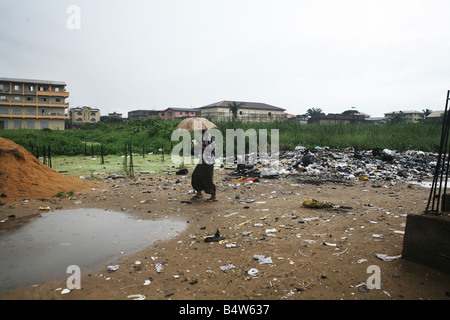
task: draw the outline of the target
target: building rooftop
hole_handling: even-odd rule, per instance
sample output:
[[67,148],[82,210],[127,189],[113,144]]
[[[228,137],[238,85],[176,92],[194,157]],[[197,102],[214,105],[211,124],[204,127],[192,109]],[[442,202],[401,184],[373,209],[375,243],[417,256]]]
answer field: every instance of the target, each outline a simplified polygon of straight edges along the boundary
[[0,81],[8,82],[27,83],[43,84],[58,85],[62,85],[66,86],[67,85],[65,82],[61,81],[42,80],[30,79],[10,78],[5,77],[0,77]]
[[200,109],[205,108],[224,107],[228,107],[228,105],[234,102],[243,104],[244,105],[239,108],[246,109],[253,109],[268,110],[281,111],[285,111],[286,109],[281,108],[270,105],[263,103],[249,102],[235,101],[231,101],[225,100],[219,102],[204,106],[199,108]]
[[193,108],[183,108],[173,107],[169,107],[164,110],[161,111],[164,111],[169,110],[185,112],[197,112],[200,110]]

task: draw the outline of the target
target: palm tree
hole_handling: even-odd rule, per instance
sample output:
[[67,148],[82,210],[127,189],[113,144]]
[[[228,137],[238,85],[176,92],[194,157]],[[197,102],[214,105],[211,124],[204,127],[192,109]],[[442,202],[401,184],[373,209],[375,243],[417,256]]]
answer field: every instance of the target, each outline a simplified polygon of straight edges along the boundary
[[319,114],[323,112],[322,109],[318,108],[312,108],[308,109],[306,114],[310,116],[312,116],[314,114]]
[[428,115],[430,115],[433,111],[429,109],[424,109],[426,110],[422,110],[424,119],[428,117]]
[[237,117],[238,112],[239,108],[243,107],[246,104],[242,103],[233,102],[228,104],[229,110],[230,108],[229,112],[232,112],[233,118],[234,119],[238,118]]

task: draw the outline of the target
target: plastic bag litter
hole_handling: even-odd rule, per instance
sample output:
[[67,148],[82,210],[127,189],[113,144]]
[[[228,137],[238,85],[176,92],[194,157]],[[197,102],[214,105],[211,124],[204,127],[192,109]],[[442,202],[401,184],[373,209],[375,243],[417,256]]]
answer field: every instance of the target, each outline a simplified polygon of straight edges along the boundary
[[254,260],[258,260],[259,264],[268,264],[273,263],[271,257],[266,257],[263,255],[255,255],[253,256]]
[[302,202],[302,206],[308,208],[324,208],[333,207],[334,204],[330,202],[326,201],[325,202],[319,201],[315,199],[308,199]]
[[396,259],[401,258],[401,255],[391,256],[386,255],[388,254],[376,254],[376,256],[380,259],[384,261],[392,261]]
[[115,271],[119,269],[119,264],[115,264],[117,265],[111,265],[107,267],[107,270],[110,271]]
[[232,269],[236,268],[235,267],[234,265],[230,263],[230,264],[222,266],[220,266],[220,269],[224,271]]

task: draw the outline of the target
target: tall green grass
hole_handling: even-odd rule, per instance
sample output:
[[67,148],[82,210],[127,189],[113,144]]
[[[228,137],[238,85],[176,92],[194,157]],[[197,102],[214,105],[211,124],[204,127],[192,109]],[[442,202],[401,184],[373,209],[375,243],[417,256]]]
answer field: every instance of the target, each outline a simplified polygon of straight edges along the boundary
[[[348,125],[342,124],[300,124],[294,121],[263,123],[251,123],[236,121],[228,121],[224,122],[217,122],[218,129],[223,133],[225,146],[226,129],[236,129],[240,128],[245,131],[253,127],[258,133],[260,129],[268,129],[268,144],[271,142],[270,129],[279,129],[279,138],[280,150],[291,150],[298,146],[303,146],[307,148],[319,147],[342,148],[352,147],[359,150],[367,150],[375,148],[381,148],[401,151],[416,150],[438,152],[439,148],[441,131],[441,124],[437,123]],[[170,137],[178,122],[174,122],[152,119],[143,121],[132,121],[126,124],[113,125],[99,124],[85,126],[80,130],[66,130],[62,131],[42,130],[0,130],[0,136],[11,140],[31,151],[33,146],[46,146],[51,145],[52,155],[84,155],[86,144],[88,154],[91,154],[91,144],[94,144],[94,155],[99,155],[101,144],[105,155],[120,155],[124,153],[125,142],[132,142],[133,152],[140,153],[144,151],[157,153],[159,149],[164,148],[167,153],[171,150]],[[179,143],[174,141],[173,146]]]

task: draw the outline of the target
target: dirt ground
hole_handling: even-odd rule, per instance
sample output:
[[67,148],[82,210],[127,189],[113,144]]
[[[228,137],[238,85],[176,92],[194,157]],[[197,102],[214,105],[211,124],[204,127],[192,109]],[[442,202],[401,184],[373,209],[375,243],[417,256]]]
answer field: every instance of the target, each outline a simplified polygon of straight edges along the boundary
[[[450,299],[450,275],[422,265],[399,258],[389,261],[380,260],[375,254],[401,255],[407,214],[421,212],[425,209],[430,189],[411,184],[373,181],[319,182],[293,176],[279,179],[264,179],[250,184],[231,180],[226,169],[216,169],[214,178],[218,191],[219,202],[190,201],[190,175],[183,176],[166,174],[97,180],[94,190],[60,198],[32,199],[27,202],[0,199],[0,220],[14,214],[16,219],[5,221],[3,225],[27,219],[32,220],[36,214],[52,214],[55,210],[77,208],[99,208],[113,210],[148,219],[170,218],[186,220],[188,228],[174,238],[151,244],[141,251],[120,257],[118,271],[107,271],[111,261],[105,261],[102,268],[88,272],[81,270],[81,289],[73,289],[67,294],[62,294],[62,289],[66,288],[66,279],[20,288],[1,294],[0,299],[73,300],[129,300],[141,297],[147,300],[306,300],[446,300]],[[381,287],[369,289],[365,285],[372,274],[367,268],[374,265],[380,268]],[[334,203],[334,207],[315,209],[302,207],[302,202],[311,198]],[[218,228],[225,242],[204,242],[205,237],[213,235]],[[272,263],[260,264],[255,255],[270,256]],[[40,213],[38,207],[50,206],[51,212]],[[231,264],[235,267],[227,271],[219,268]],[[158,273],[155,267],[158,262],[164,267]],[[259,270],[254,276],[247,273],[252,269]]]

